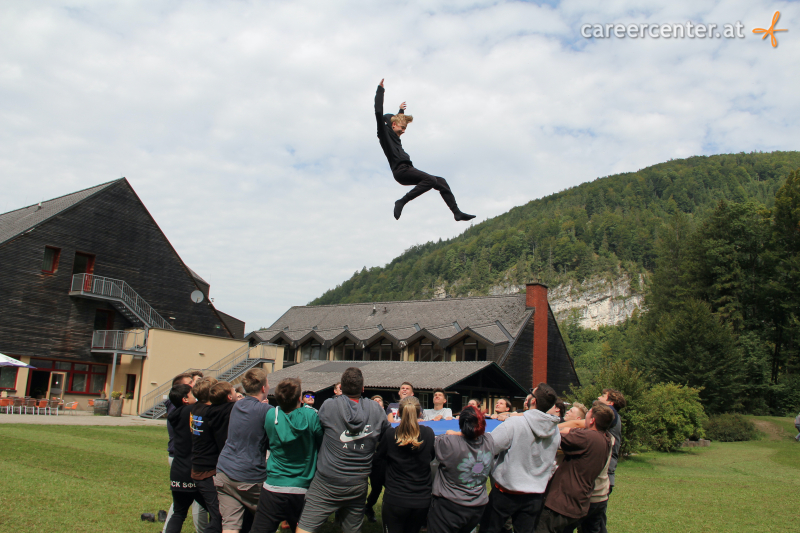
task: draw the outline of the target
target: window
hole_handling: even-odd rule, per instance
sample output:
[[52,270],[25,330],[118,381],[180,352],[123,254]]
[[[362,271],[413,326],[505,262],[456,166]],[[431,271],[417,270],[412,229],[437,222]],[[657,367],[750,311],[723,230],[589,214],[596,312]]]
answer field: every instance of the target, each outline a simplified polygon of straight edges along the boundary
[[55,273],[57,269],[60,255],[60,250],[61,249],[47,246],[45,248],[42,269],[43,273]]
[[310,343],[303,346],[301,350],[302,360],[303,362],[308,361],[314,361],[325,360],[327,359],[325,351],[322,345],[317,343]]
[[17,371],[19,370],[15,367],[0,367],[0,389],[15,389],[16,387]]
[[444,351],[440,345],[429,342],[422,342],[414,345],[413,352],[415,357],[414,361],[444,361]]
[[70,374],[71,379],[69,381],[70,384],[68,392],[75,393],[98,394],[104,390],[105,386],[108,366],[104,365],[93,365],[78,363],[65,363],[72,366]]
[[125,391],[126,397],[132,398],[135,392],[136,380],[136,374],[127,374],[126,379],[126,386]]
[[395,349],[391,343],[382,343],[380,344],[376,344],[370,347],[366,351],[365,360],[378,361],[401,361],[401,353],[399,349]]

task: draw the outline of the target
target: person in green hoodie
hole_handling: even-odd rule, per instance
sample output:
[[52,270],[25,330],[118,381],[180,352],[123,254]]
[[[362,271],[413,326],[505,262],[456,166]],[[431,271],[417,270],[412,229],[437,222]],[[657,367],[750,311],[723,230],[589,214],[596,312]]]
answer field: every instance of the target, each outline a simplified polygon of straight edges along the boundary
[[317,412],[312,409],[303,409],[300,402],[301,388],[301,381],[292,377],[281,381],[275,390],[276,408],[267,413],[265,429],[269,443],[270,454],[266,464],[267,476],[260,494],[257,510],[251,533],[274,533],[283,519],[288,522],[291,531],[294,531],[304,506],[305,494],[315,474],[318,453],[323,435]]

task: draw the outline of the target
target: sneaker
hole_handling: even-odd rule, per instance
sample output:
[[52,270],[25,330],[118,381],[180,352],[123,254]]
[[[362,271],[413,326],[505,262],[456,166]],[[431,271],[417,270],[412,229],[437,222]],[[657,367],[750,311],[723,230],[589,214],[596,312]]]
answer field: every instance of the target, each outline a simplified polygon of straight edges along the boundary
[[370,523],[374,523],[377,521],[373,507],[369,506],[366,506],[365,509],[364,513],[367,519]]
[[460,211],[458,211],[458,212],[454,214],[454,219],[457,221],[467,221],[475,218],[475,215],[467,214]]
[[402,199],[395,202],[394,213],[393,212],[395,220],[399,220],[400,217],[403,209],[406,202],[405,203]]

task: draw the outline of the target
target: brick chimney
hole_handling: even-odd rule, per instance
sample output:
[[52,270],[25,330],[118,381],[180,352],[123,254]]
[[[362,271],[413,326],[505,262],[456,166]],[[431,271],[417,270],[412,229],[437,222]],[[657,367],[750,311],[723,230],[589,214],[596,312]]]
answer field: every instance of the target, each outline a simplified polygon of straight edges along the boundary
[[540,283],[530,283],[526,285],[526,308],[535,310],[533,317],[533,331],[532,364],[533,371],[532,378],[532,388],[541,382],[547,382],[547,367],[548,327],[548,303],[547,299],[548,287]]

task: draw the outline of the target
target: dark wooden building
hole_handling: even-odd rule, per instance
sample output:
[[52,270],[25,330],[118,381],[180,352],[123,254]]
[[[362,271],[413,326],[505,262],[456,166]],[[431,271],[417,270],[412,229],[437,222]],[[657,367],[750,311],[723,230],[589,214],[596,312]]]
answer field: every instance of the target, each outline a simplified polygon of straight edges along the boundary
[[528,284],[525,294],[498,296],[316,306],[293,306],[268,329],[253,332],[247,337],[252,343],[268,342],[286,345],[284,368],[296,363],[321,360],[342,361],[476,362],[487,361],[493,362],[527,390],[540,382],[547,382],[560,393],[579,383],[570,357],[547,299],[547,287],[541,284]]
[[[17,394],[36,396],[48,391],[50,372],[62,371],[67,381],[59,386],[63,393],[95,395],[106,389],[112,348],[135,355],[141,346],[113,346],[115,333],[140,327],[144,332],[143,343],[149,328],[171,329],[223,338],[243,337],[244,323],[217,311],[208,298],[209,285],[183,262],[127,180],[124,178],[0,215],[0,352],[28,361],[40,370],[31,372],[26,383],[16,383],[16,376],[4,370],[0,386]],[[198,290],[205,296],[199,304],[190,295]],[[96,332],[110,332],[99,337]]]

